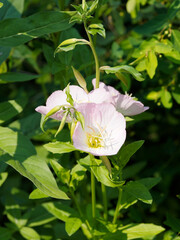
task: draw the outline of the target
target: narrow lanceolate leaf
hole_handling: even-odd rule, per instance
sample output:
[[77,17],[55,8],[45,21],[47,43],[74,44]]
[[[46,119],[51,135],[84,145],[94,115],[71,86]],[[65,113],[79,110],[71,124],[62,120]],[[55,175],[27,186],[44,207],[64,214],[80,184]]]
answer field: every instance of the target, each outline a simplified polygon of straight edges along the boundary
[[59,52],[64,51],[66,52],[72,50],[78,45],[89,45],[89,42],[88,41],[84,39],[80,39],[72,38],[73,39],[68,39],[62,42],[56,49],[54,54],[55,54]]
[[120,66],[113,67],[105,66],[101,67],[100,70],[104,70],[107,74],[112,73],[117,74],[115,73],[121,72],[119,73],[124,72],[131,74],[137,81],[143,81],[144,79],[141,74],[141,73],[138,72],[134,67],[126,65],[122,65]]
[[17,46],[40,36],[51,33],[65,30],[71,27],[72,25],[73,24],[69,24],[70,16],[67,14],[62,12],[50,11],[43,11],[45,12],[40,12],[25,18],[19,19],[8,19],[1,21],[0,28],[0,45],[3,46]]
[[0,105],[0,124],[1,124],[11,119],[15,116],[23,111],[23,109],[25,106],[27,102],[27,98],[19,98],[19,99],[7,101],[8,102],[1,102]]
[[62,142],[56,141],[58,142],[54,142],[46,144],[44,146],[47,150],[53,153],[57,154],[57,153],[59,154],[71,152],[76,150],[76,148],[69,142]]
[[32,74],[22,73],[8,72],[6,73],[0,74],[0,83],[8,83],[23,82],[29,81],[34,79],[38,78],[38,75]]
[[133,224],[127,225],[123,227],[120,227],[119,230],[120,230],[125,234],[127,234],[128,240],[135,239],[154,239],[154,237],[165,230],[163,227],[156,225],[152,224],[148,224],[143,223],[139,224]]

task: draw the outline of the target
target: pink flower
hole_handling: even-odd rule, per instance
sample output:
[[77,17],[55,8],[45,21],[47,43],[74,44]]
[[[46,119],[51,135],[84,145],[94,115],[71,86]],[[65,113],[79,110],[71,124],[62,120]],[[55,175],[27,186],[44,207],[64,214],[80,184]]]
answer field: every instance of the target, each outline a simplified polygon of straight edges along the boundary
[[[119,92],[114,88],[110,86],[105,85],[104,83],[100,82],[99,84],[99,88],[101,89],[105,89],[108,94],[110,94],[111,98],[111,100],[109,99],[111,101],[104,101],[107,102],[111,102],[115,107],[117,111],[121,113],[125,116],[131,116],[139,114],[149,109],[149,107],[146,107],[139,101],[134,100],[130,95],[126,94],[124,95]],[[94,88],[96,79],[93,79],[92,81]]]
[[85,125],[84,130],[78,121],[73,134],[73,143],[76,148],[85,152],[91,153],[96,156],[113,155],[117,153],[123,144],[125,140],[126,136],[126,129],[125,131],[126,124],[125,120],[122,114],[116,111],[115,107],[111,104],[107,103],[98,104],[92,103],[88,103],[84,104],[80,104],[77,109],[77,110],[83,114],[85,121]]
[[[73,117],[74,110],[73,110],[71,105],[67,101],[67,96],[64,89],[63,91],[59,90],[52,93],[48,98],[46,102],[46,106],[40,106],[35,109],[38,112],[44,115],[45,115],[56,106],[64,106],[64,108],[70,108],[71,116],[69,114],[67,117],[66,122],[71,122]],[[81,88],[77,86],[72,86],[69,86],[70,93],[74,101],[75,106],[80,103],[88,102],[88,96],[86,92]],[[64,110],[59,110],[54,114],[50,116],[52,118],[61,121],[64,114]]]

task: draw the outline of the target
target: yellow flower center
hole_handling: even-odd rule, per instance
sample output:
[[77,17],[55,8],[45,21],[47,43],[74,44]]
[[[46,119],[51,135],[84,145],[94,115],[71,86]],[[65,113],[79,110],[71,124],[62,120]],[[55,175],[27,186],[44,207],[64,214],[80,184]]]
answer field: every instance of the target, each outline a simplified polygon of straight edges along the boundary
[[87,133],[87,143],[88,147],[93,148],[95,148],[104,147],[104,143],[101,135],[100,134],[96,135],[93,135],[89,133]]

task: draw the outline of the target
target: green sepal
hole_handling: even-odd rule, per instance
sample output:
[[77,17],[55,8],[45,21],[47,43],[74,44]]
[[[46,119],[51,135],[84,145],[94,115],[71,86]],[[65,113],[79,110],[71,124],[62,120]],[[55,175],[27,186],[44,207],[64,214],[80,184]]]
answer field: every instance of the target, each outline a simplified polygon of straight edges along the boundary
[[49,118],[45,119],[45,115],[41,115],[40,127],[43,132],[45,133],[44,126],[46,122],[48,119]]
[[83,129],[84,131],[85,123],[84,117],[81,112],[76,111],[75,113],[76,115],[76,119],[80,122]]
[[87,90],[87,86],[86,82],[84,78],[78,70],[76,70],[72,65],[72,69],[75,77],[79,85],[87,92],[89,92]]
[[63,129],[66,122],[66,119],[69,112],[67,111],[66,111],[62,119],[58,129],[55,135],[56,138],[57,134],[59,134],[62,130]]
[[56,113],[57,112],[62,108],[62,104],[61,106],[59,105],[57,106],[56,106],[49,111],[45,116],[45,120],[49,117]]
[[66,101],[72,105],[73,107],[74,103],[72,96],[71,97],[69,86],[71,84],[68,84],[65,90],[65,92],[67,96]]

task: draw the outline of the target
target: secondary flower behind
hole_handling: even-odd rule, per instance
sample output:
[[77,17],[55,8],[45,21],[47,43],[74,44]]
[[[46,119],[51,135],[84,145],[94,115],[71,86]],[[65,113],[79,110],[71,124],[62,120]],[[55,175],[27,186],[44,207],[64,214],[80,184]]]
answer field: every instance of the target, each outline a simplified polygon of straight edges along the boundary
[[125,120],[122,114],[116,111],[115,107],[112,104],[108,103],[97,104],[93,103],[85,103],[78,106],[77,110],[82,113],[84,117],[85,123],[84,130],[81,125],[78,121],[74,131],[73,138],[73,143],[76,148],[83,151],[88,152],[96,156],[113,155],[117,153],[123,144],[125,140],[126,136],[126,129],[125,131],[126,124]]

